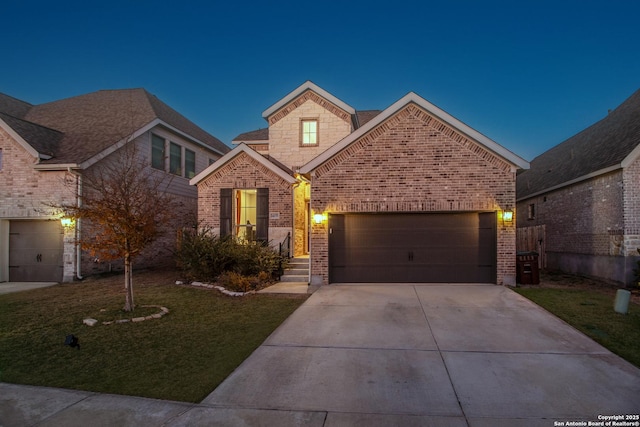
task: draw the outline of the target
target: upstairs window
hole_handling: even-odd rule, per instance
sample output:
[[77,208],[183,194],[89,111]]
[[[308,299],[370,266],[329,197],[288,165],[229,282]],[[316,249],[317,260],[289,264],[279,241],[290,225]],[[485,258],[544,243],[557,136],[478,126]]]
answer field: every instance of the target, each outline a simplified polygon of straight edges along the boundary
[[170,166],[169,173],[177,175],[182,175],[182,148],[180,145],[170,142]]
[[185,177],[190,179],[194,177],[195,175],[196,160],[195,159],[195,152],[185,148]]
[[535,204],[529,204],[528,207],[528,219],[531,220],[535,219],[535,213],[536,215],[535,208]]
[[151,164],[154,169],[165,170],[165,139],[154,134],[152,134],[152,143]]
[[301,119],[301,146],[318,146],[318,119]]

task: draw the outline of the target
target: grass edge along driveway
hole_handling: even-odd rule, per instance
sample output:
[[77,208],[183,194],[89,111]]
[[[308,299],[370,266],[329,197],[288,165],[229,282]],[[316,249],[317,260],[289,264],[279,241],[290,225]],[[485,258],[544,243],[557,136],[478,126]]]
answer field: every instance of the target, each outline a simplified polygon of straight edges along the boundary
[[[170,313],[162,318],[133,323],[89,326],[83,325],[83,319],[91,317],[101,321],[149,315],[158,309],[137,308],[132,315],[120,312],[125,300],[122,275],[89,279],[79,283],[60,284],[53,287],[0,295],[0,381],[4,382],[55,387],[191,402],[200,402],[247,357],[296,309],[307,299],[306,295],[283,296],[266,294],[230,297],[213,290],[174,285],[179,274],[174,271],[151,271],[134,274],[134,291],[136,306],[159,305],[169,308]],[[64,346],[66,334],[74,334],[79,337],[80,349]]]
[[630,303],[628,314],[618,314],[614,310],[615,289],[597,288],[591,289],[587,287],[519,287],[514,290],[582,332],[603,346],[636,366],[640,368],[640,304]]

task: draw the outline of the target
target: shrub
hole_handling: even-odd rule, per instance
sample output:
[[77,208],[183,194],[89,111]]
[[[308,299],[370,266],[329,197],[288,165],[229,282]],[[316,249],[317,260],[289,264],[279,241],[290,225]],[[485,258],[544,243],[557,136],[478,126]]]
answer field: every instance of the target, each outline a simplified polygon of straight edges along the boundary
[[176,253],[177,262],[186,277],[191,280],[212,281],[216,279],[224,272],[233,272],[246,277],[260,277],[263,282],[276,279],[287,260],[267,244],[240,242],[231,237],[221,238],[215,235],[208,229],[202,229],[192,232],[183,232]]

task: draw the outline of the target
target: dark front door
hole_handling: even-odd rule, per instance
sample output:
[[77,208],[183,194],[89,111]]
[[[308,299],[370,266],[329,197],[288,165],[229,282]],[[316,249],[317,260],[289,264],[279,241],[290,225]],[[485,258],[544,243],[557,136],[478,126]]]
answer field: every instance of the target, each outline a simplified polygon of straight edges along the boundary
[[51,282],[61,282],[63,277],[63,230],[59,221],[10,221],[9,246],[9,281],[21,282],[44,281]]
[[329,221],[329,264],[330,282],[415,283],[496,283],[496,216],[494,212],[482,213],[472,212],[468,213],[444,213],[422,214],[401,213],[395,214],[355,214],[331,215]]

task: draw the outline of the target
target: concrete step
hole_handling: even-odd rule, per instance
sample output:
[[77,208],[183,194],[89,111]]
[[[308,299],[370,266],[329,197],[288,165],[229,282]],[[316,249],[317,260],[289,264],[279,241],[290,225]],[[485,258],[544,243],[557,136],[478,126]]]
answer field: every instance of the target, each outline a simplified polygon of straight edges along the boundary
[[281,282],[308,282],[310,276],[306,275],[283,275],[280,279]]
[[308,267],[306,268],[288,268],[284,271],[283,275],[304,275],[309,273],[309,269]]

